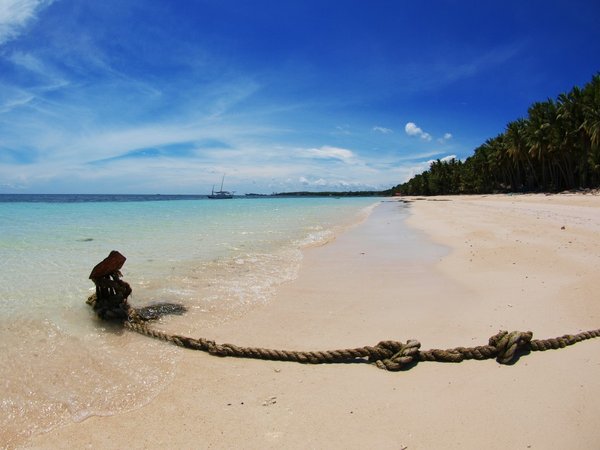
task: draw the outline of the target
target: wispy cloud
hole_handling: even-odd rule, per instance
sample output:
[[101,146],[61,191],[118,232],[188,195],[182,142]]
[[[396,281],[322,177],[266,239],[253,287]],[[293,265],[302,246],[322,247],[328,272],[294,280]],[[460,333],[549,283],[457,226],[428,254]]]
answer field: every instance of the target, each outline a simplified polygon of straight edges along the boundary
[[345,124],[341,125],[339,125],[335,126],[335,131],[331,134],[336,135],[344,135],[348,136],[352,134],[352,132],[349,125]]
[[247,99],[259,91],[262,86],[254,80],[249,78],[247,79],[238,79],[234,82],[220,84],[213,87],[211,94],[215,96],[210,117],[217,118],[230,110],[234,106]]
[[131,150],[116,156],[100,160],[90,161],[89,164],[94,165],[102,165],[130,159],[133,160],[142,160],[146,161],[160,159],[192,159],[201,156],[206,149],[231,149],[230,145],[224,142],[214,139],[206,139],[199,141],[195,141],[175,143]]
[[6,113],[20,107],[28,104],[35,99],[35,95],[27,91],[21,89],[13,88],[7,86],[3,86],[0,90],[0,114]]
[[18,69],[20,69],[35,79],[31,81],[35,84],[37,90],[43,92],[47,92],[67,86],[69,83],[64,75],[52,64],[34,55],[33,53],[20,51],[15,51],[7,56],[7,60],[11,62]]
[[377,189],[376,185],[348,181],[343,179],[335,179],[337,178],[330,179],[309,177],[301,176],[297,181],[304,187],[310,189],[327,189],[344,190],[353,189],[358,190],[373,189]]
[[384,134],[389,134],[393,133],[393,131],[392,129],[380,126],[374,126],[372,129],[372,131]]
[[334,147],[325,145],[319,148],[313,148],[305,150],[304,153],[307,156],[322,159],[329,159],[338,160],[347,163],[353,163],[356,161],[356,157],[354,153],[350,150],[342,148]]
[[458,64],[450,64],[446,63],[438,65],[438,70],[442,71],[446,70],[446,78],[449,83],[459,79],[468,78],[480,73],[505,64],[514,58],[523,49],[523,42],[516,42],[492,48],[470,59]]
[[51,4],[55,0],[2,0],[0,3],[0,46],[17,37],[30,23],[36,19],[38,15],[43,9]]
[[453,135],[450,133],[445,133],[442,137],[437,140],[439,143],[443,144],[447,142],[453,138]]
[[400,163],[408,161],[421,161],[425,159],[440,155],[444,153],[444,152],[437,150],[432,151],[416,153],[411,153],[405,156],[402,156],[393,160],[397,163]]
[[[228,189],[242,191],[246,185],[254,192],[303,188],[376,186],[384,188],[399,183],[416,171],[427,169],[428,160],[456,152],[461,157],[479,143],[480,131],[505,122],[510,107],[486,108],[491,99],[501,101],[510,93],[525,91],[497,81],[503,67],[521,66],[518,59],[534,44],[519,35],[503,36],[493,29],[487,38],[465,44],[465,34],[448,27],[468,9],[479,19],[478,8],[457,7],[434,29],[424,8],[416,3],[405,26],[379,21],[373,10],[349,7],[339,26],[352,26],[358,20],[365,25],[365,33],[350,35],[340,42],[338,33],[326,27],[316,34],[305,27],[279,27],[292,10],[300,24],[311,19],[312,7],[295,8],[282,1],[255,20],[256,10],[224,2],[187,2],[142,2],[135,0],[64,2],[53,0],[0,0],[0,188],[71,192],[91,191],[156,192],[202,192],[227,172]],[[470,92],[480,92],[485,98],[468,98],[471,107],[457,110],[456,129],[439,128],[449,103]],[[423,32],[419,47],[404,37]],[[407,6],[394,5],[391,12],[404,12]],[[448,95],[433,97],[432,92],[444,89]],[[335,15],[334,6],[324,8],[323,13]],[[485,94],[483,86],[494,86],[493,94]],[[465,91],[466,81],[479,89]],[[415,114],[399,122],[405,111]],[[434,97],[442,108],[430,105]],[[229,27],[219,26],[226,17]]]
[[525,45],[523,41],[518,41],[483,49],[477,52],[470,52],[462,51],[458,54],[451,52],[439,52],[433,57],[424,62],[415,62],[403,63],[401,67],[396,66],[386,67],[386,70],[395,73],[395,78],[399,80],[397,90],[414,94],[425,91],[433,91],[446,88],[453,83],[474,78],[511,62],[521,54]]

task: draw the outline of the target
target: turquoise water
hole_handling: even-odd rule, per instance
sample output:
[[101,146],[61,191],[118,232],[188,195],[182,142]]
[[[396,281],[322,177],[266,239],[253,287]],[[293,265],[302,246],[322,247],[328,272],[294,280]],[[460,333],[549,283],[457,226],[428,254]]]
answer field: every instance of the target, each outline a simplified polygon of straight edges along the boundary
[[0,445],[12,446],[29,436],[72,421],[79,421],[93,415],[110,415],[142,406],[159,393],[173,378],[181,353],[179,349],[119,329],[95,319],[85,300],[94,288],[88,277],[91,269],[112,250],[118,250],[128,258],[122,270],[125,279],[133,288],[132,305],[144,305],[158,301],[182,302],[189,310],[184,316],[163,318],[158,325],[162,329],[183,334],[205,335],[208,329],[240,315],[257,304],[270,301],[278,285],[296,277],[301,261],[301,248],[327,242],[345,227],[362,220],[379,200],[371,198],[271,198],[216,200],[182,198],[77,196],[0,196],[0,340],[3,344],[0,373],[3,385],[3,397],[0,406]]

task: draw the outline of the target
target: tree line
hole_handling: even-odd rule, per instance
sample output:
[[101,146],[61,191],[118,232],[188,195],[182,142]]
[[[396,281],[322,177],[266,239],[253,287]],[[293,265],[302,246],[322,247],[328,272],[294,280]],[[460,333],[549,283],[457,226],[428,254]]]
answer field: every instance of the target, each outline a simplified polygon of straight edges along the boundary
[[504,132],[475,149],[473,155],[464,160],[434,161],[428,170],[386,192],[390,194],[417,195],[476,194],[500,192],[550,192],[600,187],[600,74],[596,74],[583,88],[575,87],[568,93],[559,95],[556,100],[549,99],[543,102],[536,102],[529,107],[527,117],[508,123]]

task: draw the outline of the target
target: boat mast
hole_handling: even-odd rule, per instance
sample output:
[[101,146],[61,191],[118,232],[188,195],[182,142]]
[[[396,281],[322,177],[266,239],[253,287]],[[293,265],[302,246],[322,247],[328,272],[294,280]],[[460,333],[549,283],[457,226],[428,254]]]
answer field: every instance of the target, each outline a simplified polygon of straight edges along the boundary
[[222,178],[222,181],[220,190],[222,193],[223,189],[223,186],[225,174],[224,174]]

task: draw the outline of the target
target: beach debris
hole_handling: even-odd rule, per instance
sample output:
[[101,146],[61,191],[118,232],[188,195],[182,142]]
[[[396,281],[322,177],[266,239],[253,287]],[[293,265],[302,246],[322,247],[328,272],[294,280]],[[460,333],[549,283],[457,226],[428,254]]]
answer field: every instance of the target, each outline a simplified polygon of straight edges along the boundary
[[275,396],[273,396],[271,397],[262,403],[262,406],[269,406],[273,405],[277,403],[277,397]]
[[102,319],[122,322],[128,320],[144,321],[155,320],[165,315],[170,314],[180,315],[186,312],[184,305],[165,302],[156,303],[136,309],[130,306],[127,300],[132,291],[130,285],[121,279],[122,275],[120,271],[126,261],[126,257],[113,249],[108,256],[94,267],[89,277],[94,283],[96,287],[95,293],[85,302],[92,306],[97,315]]
[[187,310],[184,305],[165,302],[159,302],[143,307],[135,309],[136,313],[144,320],[154,320],[158,319],[163,316],[168,315],[183,315]]

